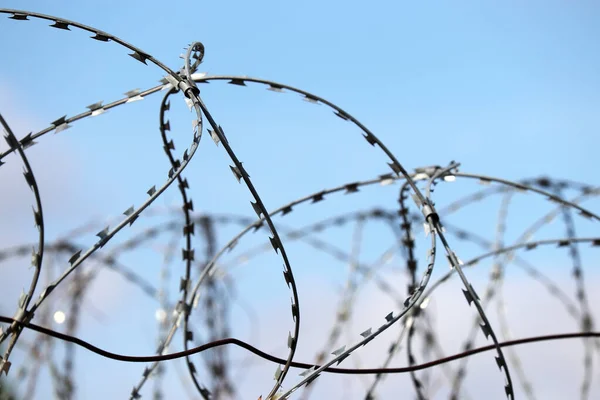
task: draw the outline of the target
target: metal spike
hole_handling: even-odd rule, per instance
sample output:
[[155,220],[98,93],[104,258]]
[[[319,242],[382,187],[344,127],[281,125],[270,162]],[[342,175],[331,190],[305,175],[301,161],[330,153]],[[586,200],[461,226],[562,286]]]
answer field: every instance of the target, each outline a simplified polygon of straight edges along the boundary
[[242,178],[242,174],[238,167],[234,166],[230,166],[230,168],[236,179],[237,179],[238,183],[240,183]]
[[187,249],[182,249],[183,260],[187,260],[192,261],[194,260],[194,249],[186,250]]
[[181,278],[180,279],[180,286],[179,290],[182,291],[186,290],[189,286],[189,281],[187,279]]
[[278,365],[274,375],[274,380],[278,380],[282,373],[281,367],[282,366]]
[[499,369],[501,369],[505,366],[503,360],[498,356],[496,356],[495,359]]
[[0,362],[0,376],[4,371],[5,375],[8,375],[11,365],[11,362],[7,360],[2,359]]
[[363,338],[365,338],[369,337],[372,333],[372,328],[370,328],[366,330],[360,334]]
[[19,13],[15,12],[11,17],[9,17],[10,19],[19,20],[28,20],[28,18],[27,14]]
[[344,360],[350,356],[350,353],[349,353],[347,354],[346,354],[340,357],[337,361],[337,365],[341,365],[339,364],[344,361]]
[[33,210],[35,224],[38,228],[41,227],[42,223],[42,216],[40,212],[34,209]]
[[324,198],[325,192],[321,192],[316,194],[312,197],[312,203],[315,203],[324,200]]
[[269,84],[269,87],[266,89],[268,90],[276,92],[280,92],[281,93],[283,92],[283,88],[280,86],[273,84]]
[[278,249],[280,248],[280,244],[277,238],[275,237],[269,237],[270,243],[271,241],[272,246],[276,253],[278,253]]
[[508,399],[512,400],[514,399],[514,395],[511,387],[508,383],[505,387],[505,392],[507,396]]
[[150,58],[150,56],[139,52],[138,51],[134,51],[134,53],[129,54],[130,56],[144,64],[147,65],[146,60]]
[[314,104],[319,104],[319,100],[310,95],[306,94],[303,99],[304,100]]
[[305,370],[301,373],[299,375],[303,377],[310,375],[316,371],[316,366],[313,366]]
[[485,323],[484,323],[480,325],[480,326],[486,338],[487,339],[488,339],[491,333],[491,330],[489,326]]
[[101,239],[105,239],[107,237],[109,229],[108,225],[106,228],[105,228],[101,231],[95,235]]
[[538,243],[534,243],[536,242],[532,243],[528,243],[525,247],[526,250],[530,250],[535,249],[538,245]]
[[390,163],[388,163],[388,164],[393,171],[399,176],[400,176],[401,172],[400,166],[398,165],[394,162]]
[[362,136],[367,140],[367,142],[373,146],[377,143],[375,138],[372,134],[368,133],[365,135]]
[[242,79],[234,79],[236,78],[232,79],[228,82],[230,84],[242,86],[246,86],[245,81]]
[[134,213],[134,206],[129,207],[123,214],[124,214],[124,215],[129,217],[130,216]]
[[72,266],[77,259],[79,259],[80,255],[82,251],[83,250],[79,250],[71,256],[71,257],[68,261],[71,266]]
[[177,185],[179,186],[181,190],[188,188],[189,188],[189,186],[186,178],[183,178],[181,182]]
[[467,301],[469,306],[471,305],[471,304],[474,300],[472,296],[468,290],[462,289],[463,293]]
[[582,217],[589,219],[592,219],[593,217],[593,216],[589,211],[585,210],[580,210],[579,213]]
[[28,296],[24,291],[22,288],[22,291],[20,295],[18,303],[20,308],[24,308],[24,306],[27,300]]
[[40,256],[35,249],[36,248],[32,248],[31,261],[31,265],[35,267],[37,267],[39,266]]
[[346,346],[345,345],[341,347],[331,353],[333,355],[338,356],[342,354],[345,350]]
[[450,255],[446,255],[449,265],[451,270],[454,269],[455,266],[454,265],[452,259]]
[[227,142],[227,140],[223,129],[219,124],[218,129],[223,137],[225,142]]
[[528,191],[528,189],[527,187],[517,183],[513,183],[512,187],[513,186],[518,192],[524,193]]
[[251,204],[255,212],[260,219],[261,214],[263,213],[258,204],[258,202],[252,202],[251,200]]
[[94,117],[102,114],[106,112],[106,110],[102,108],[100,108],[93,111],[92,110],[91,116]]
[[52,126],[56,127],[62,124],[66,123],[66,115],[65,115],[60,118],[52,122],[51,125],[54,125]]
[[291,271],[285,270],[283,272],[284,278],[287,284],[288,288],[289,288],[292,281]]
[[62,124],[56,127],[54,133],[56,134],[62,131],[69,129],[71,126],[69,124],[65,123]]
[[124,95],[131,98],[131,97],[135,97],[139,95],[141,93],[140,89],[133,89],[129,91],[124,93]]
[[49,295],[55,288],[57,284],[55,282],[53,283],[52,283],[45,288],[40,295],[40,299],[42,299]]
[[353,183],[345,186],[346,191],[345,194],[355,193],[359,191],[358,187],[358,183]]
[[236,245],[237,245],[238,241],[239,240],[235,240],[231,242],[228,246],[228,249],[230,253]]
[[111,37],[108,35],[103,33],[97,32],[96,32],[95,36],[93,36],[90,38],[100,41],[107,42],[111,40]]
[[208,132],[215,144],[216,145],[218,146],[220,139],[216,133],[216,132],[210,129],[208,129]]
[[22,138],[20,142],[24,150],[32,146],[38,142],[33,141],[31,137],[32,135],[31,131],[29,134]]
[[183,208],[184,211],[189,210],[189,211],[193,211],[193,202],[190,198],[190,200],[184,204],[182,208]]
[[15,135],[8,135],[4,136],[5,140],[6,141],[10,148],[17,148],[19,147],[19,143],[15,137],[13,136]]
[[186,235],[194,235],[195,225],[192,221],[191,223],[183,227],[183,234]]
[[341,111],[335,111],[334,114],[344,120],[349,120],[349,116],[348,116],[344,113]]
[[91,111],[96,111],[94,110],[100,109],[104,106],[102,106],[103,101],[99,101],[99,102],[94,103],[86,107],[87,108]]
[[140,399],[141,397],[141,396],[135,387],[134,387],[132,391],[131,396],[134,399]]
[[320,373],[313,376],[314,377],[309,378],[305,384],[305,386],[307,386],[311,384],[314,380],[320,376]]
[[424,223],[423,222],[423,226],[425,235],[426,238],[431,232],[431,227],[428,222]]

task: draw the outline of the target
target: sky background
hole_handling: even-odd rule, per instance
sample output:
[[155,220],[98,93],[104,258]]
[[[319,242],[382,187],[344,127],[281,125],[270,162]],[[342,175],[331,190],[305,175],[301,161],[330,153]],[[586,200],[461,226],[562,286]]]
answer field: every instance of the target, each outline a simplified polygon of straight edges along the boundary
[[[307,90],[339,105],[373,131],[407,169],[458,160],[462,171],[515,179],[545,175],[597,185],[595,162],[600,140],[600,50],[599,4],[591,1],[440,2],[428,5],[403,2],[319,2],[310,0],[299,3],[276,2],[128,2],[2,1],[0,6],[44,13],[90,25],[126,40],[177,70],[183,64],[179,56],[191,41],[202,41],[207,51],[200,71],[213,75],[230,74],[269,79]],[[362,139],[359,130],[321,105],[309,104],[293,93],[276,94],[249,83],[246,88],[216,82],[201,86],[201,95],[243,164],[269,210],[319,190],[390,172],[385,155]],[[164,184],[169,166],[158,130],[160,93],[74,124],[71,129],[42,137],[27,153],[41,190],[49,242],[89,220],[98,228],[76,238],[85,249],[95,242],[94,234],[129,207],[145,201],[149,187]],[[90,40],[85,32],[50,29],[44,20],[14,21],[0,15],[0,111],[19,138],[42,129],[63,115],[74,116],[96,101],[112,102],[129,90],[155,86],[165,73],[154,66],[137,63],[118,45]],[[151,354],[156,348],[156,304],[116,274],[102,270],[86,298],[79,337],[116,353]],[[288,292],[281,277],[281,260],[270,252],[231,272],[238,293],[232,307],[232,335],[285,357],[287,331],[292,329]],[[310,361],[325,342],[348,267],[304,245],[284,242],[299,284],[303,325],[298,360]],[[233,179],[225,152],[204,135],[194,159],[185,171],[196,212],[253,215],[247,190]],[[519,349],[540,399],[571,398],[578,395],[583,347],[580,342],[533,345]],[[506,293],[515,337],[578,329],[557,302],[517,271],[507,279]],[[22,162],[11,154],[0,169],[1,247],[31,242],[37,236],[30,211],[34,198],[21,176]],[[142,365],[123,364],[77,350],[77,399],[126,398],[143,370]],[[300,227],[332,215],[378,207],[396,210],[398,185],[368,188],[353,196],[334,195],[322,204],[302,206],[276,225]],[[448,354],[458,351],[473,316],[454,281],[439,293],[434,314]],[[351,343],[367,326],[378,326],[394,305],[373,286],[366,286],[357,303],[350,335],[339,344]],[[473,357],[473,371],[465,381],[471,398],[502,398],[502,379],[490,354]],[[252,368],[241,368],[238,399],[255,398],[271,389],[274,366],[230,349],[232,359],[252,359]],[[497,196],[447,219],[493,240],[501,197]],[[0,263],[0,308],[11,316],[21,288],[27,287],[32,273],[15,260]],[[552,206],[530,194],[518,197],[509,215],[507,242],[516,240],[519,234]],[[566,251],[549,250],[532,253],[530,261],[543,266],[573,297],[574,287]],[[363,398],[363,380],[324,375],[312,397]],[[178,155],[190,144],[192,116],[180,97],[174,96],[169,118]],[[366,226],[360,260],[369,264],[394,241],[387,226],[373,221]],[[152,248],[124,255],[120,261],[157,285],[162,256]],[[380,365],[394,331],[346,362]],[[481,187],[462,180],[437,188],[438,207]],[[599,284],[594,251],[582,250],[591,305],[600,300],[593,290]],[[412,391],[408,376],[389,377],[380,392],[381,398]],[[351,225],[318,234],[349,252],[353,230]],[[118,235],[105,252],[156,221],[148,216]],[[172,399],[186,394],[175,372],[175,361],[168,376]],[[155,205],[180,207],[179,191],[173,186]],[[384,275],[404,289],[401,259]],[[490,263],[469,273],[482,292]],[[480,252],[473,246],[456,243],[456,252],[465,261]],[[595,225],[577,219],[579,236],[597,236]],[[534,238],[563,237],[564,226],[555,224]],[[47,398],[48,372],[42,372],[35,398]],[[224,244],[240,227],[219,227],[219,244]],[[247,249],[267,239],[263,232],[243,241]],[[173,296],[184,264],[173,264]],[[59,292],[49,307],[65,309]],[[420,231],[419,256],[422,260],[426,242]],[[436,265],[438,278],[447,267],[444,259]],[[26,354],[19,350],[13,356],[16,367]],[[62,255],[55,270],[62,270],[69,256]],[[591,398],[600,391],[600,381],[594,380]],[[167,234],[154,242],[164,247],[170,238]],[[283,386],[298,381],[295,369]],[[393,364],[406,365],[405,352]],[[585,204],[598,211],[597,200]],[[151,396],[151,384],[141,394]],[[83,269],[100,268],[92,262]],[[434,398],[445,398],[443,389]]]

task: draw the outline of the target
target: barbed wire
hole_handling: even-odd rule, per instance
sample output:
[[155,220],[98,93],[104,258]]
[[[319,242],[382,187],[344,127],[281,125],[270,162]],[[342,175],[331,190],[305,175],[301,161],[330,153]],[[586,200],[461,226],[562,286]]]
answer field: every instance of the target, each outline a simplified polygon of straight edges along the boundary
[[[322,97],[282,83],[244,76],[212,75],[196,72],[206,56],[203,43],[192,42],[181,57],[184,65],[176,72],[144,51],[111,34],[77,22],[33,12],[0,8],[0,13],[15,21],[48,20],[54,29],[90,32],[95,41],[111,42],[132,52],[127,54],[144,65],[150,63],[166,73],[157,86],[144,90],[136,89],[125,92],[125,97],[106,104],[99,102],[89,105],[86,111],[68,118],[65,114],[40,131],[18,138],[1,113],[0,120],[9,149],[0,153],[0,168],[10,154],[17,153],[24,167],[24,177],[34,196],[34,223],[39,232],[37,243],[0,249],[0,262],[30,254],[34,271],[28,291],[22,293],[14,317],[0,316],[0,321],[9,326],[0,328],[0,344],[9,341],[0,361],[0,379],[9,374],[13,349],[20,349],[25,355],[17,375],[28,378],[25,393],[32,399],[42,367],[47,367],[57,399],[75,398],[75,346],[83,347],[99,356],[123,362],[148,363],[128,397],[139,399],[146,383],[154,378],[154,399],[164,398],[165,360],[184,359],[188,374],[179,374],[202,399],[263,398],[239,391],[226,345],[233,344],[276,365],[273,385],[266,394],[267,400],[292,398],[298,389],[305,388],[299,398],[308,399],[316,388],[316,379],[324,373],[375,376],[365,379],[364,400],[374,400],[387,374],[408,373],[417,399],[430,399],[436,391],[432,367],[461,359],[457,367],[442,367],[451,399],[470,398],[463,387],[470,355],[495,350],[494,361],[506,379],[501,390],[508,399],[515,400],[513,370],[526,398],[535,399],[534,384],[519,356],[510,346],[541,341],[581,338],[585,348],[580,396],[588,400],[593,378],[593,354],[600,355],[600,333],[594,331],[594,319],[585,286],[581,244],[600,246],[600,237],[578,237],[574,211],[584,220],[599,221],[600,216],[580,203],[600,194],[600,188],[584,183],[545,177],[515,181],[459,171],[459,164],[453,161],[446,166],[419,167],[410,174],[380,139],[352,115]],[[356,126],[367,143],[381,151],[391,172],[373,179],[353,181],[306,195],[269,211],[242,162],[201,97],[197,84],[222,81],[235,86],[260,85],[275,93],[293,92],[307,102],[328,107],[336,116]],[[145,98],[165,90],[159,111],[159,132],[170,167],[164,184],[152,186],[139,207],[132,206],[94,235],[99,239],[88,249],[76,240],[97,230],[97,220],[80,225],[55,240],[46,240],[41,192],[26,152],[48,133],[64,131],[80,121]],[[77,337],[85,309],[84,298],[104,268],[111,269],[157,304],[158,347],[155,355],[134,356],[109,352]],[[291,297],[292,326],[286,338],[287,357],[279,358],[230,335],[231,290],[241,283],[234,276],[236,268],[268,251],[274,251],[283,263],[283,278]],[[284,244],[303,242],[316,253],[325,254],[348,267],[335,315],[323,347],[318,351],[313,364],[296,361],[301,331],[301,299],[296,276]],[[182,174],[196,153],[205,128],[215,145],[225,150],[234,177],[250,194],[253,217],[195,212],[189,182]],[[580,324],[578,332],[512,339],[503,292],[506,268],[510,263],[520,268],[566,309],[568,315]],[[445,357],[441,337],[428,306],[435,291],[458,274],[464,298],[477,311],[461,353]],[[296,230],[272,219],[286,217],[298,208],[333,200],[337,194],[353,195],[365,188],[400,183],[397,211],[377,208],[330,216]],[[516,251],[530,251],[552,245],[569,250],[576,300],[571,300],[564,288],[535,265],[517,256]],[[530,226],[514,244],[505,243],[509,206],[517,193],[530,193],[552,202],[557,206]],[[498,194],[502,195],[495,240],[490,240],[448,221],[451,215]],[[381,314],[381,325],[354,332],[354,311],[358,305],[358,293],[372,283],[395,304],[392,311],[374,305],[372,312]],[[156,284],[121,260],[126,253],[148,249],[165,234],[173,235],[167,246],[155,247],[164,258]],[[181,155],[176,154],[167,112],[179,98],[194,112],[191,142]],[[382,221],[394,242],[371,263],[361,262],[367,222]],[[457,181],[475,180],[490,187],[462,197],[437,211],[433,195],[438,186]],[[69,283],[65,334],[51,328],[51,293]],[[358,350],[387,336],[392,338],[379,368],[363,368]],[[487,258],[494,260],[489,280],[480,297],[465,271]],[[166,221],[146,228],[119,244],[112,241],[142,215],[166,217]],[[318,235],[325,230],[352,225],[353,233],[349,251]],[[179,281],[179,299],[172,302],[170,293],[175,251],[183,237],[182,259],[186,268]],[[561,214],[567,236],[533,241],[531,237]],[[234,259],[224,259],[249,233],[265,230],[269,240],[239,252]],[[152,204],[176,181],[182,205],[162,209]],[[397,280],[392,282],[385,268],[399,255],[408,284],[402,290]],[[464,263],[450,243],[455,240],[472,244],[484,250]],[[438,279],[434,278],[439,242],[451,269]],[[219,247],[219,234],[224,226],[234,226],[238,233]],[[390,367],[391,363],[404,348],[408,367]],[[183,351],[168,352],[180,327]],[[487,310],[495,299],[498,311],[497,330]],[[20,338],[25,329],[41,333],[30,343]],[[50,337],[64,342],[64,358],[61,366],[56,344]],[[33,299],[44,268],[47,278],[37,300]],[[477,329],[491,345],[475,347]],[[291,368],[304,369],[294,383],[287,378]],[[416,231],[426,236],[425,249],[417,249]],[[69,265],[55,277],[54,268],[67,256]],[[202,353],[205,367],[200,369],[190,356]],[[272,154],[268,143],[256,143],[263,155]],[[337,367],[352,356],[355,368]],[[410,211],[409,194],[419,212]],[[344,331],[349,333],[348,343],[342,344]],[[420,346],[423,362],[418,361],[416,351]],[[566,191],[578,193],[568,201]],[[399,330],[390,336],[388,330],[394,326]],[[93,262],[97,269],[82,269]],[[193,319],[195,308],[202,317]],[[203,254],[194,250],[203,245]],[[201,238],[195,238],[198,225]]]

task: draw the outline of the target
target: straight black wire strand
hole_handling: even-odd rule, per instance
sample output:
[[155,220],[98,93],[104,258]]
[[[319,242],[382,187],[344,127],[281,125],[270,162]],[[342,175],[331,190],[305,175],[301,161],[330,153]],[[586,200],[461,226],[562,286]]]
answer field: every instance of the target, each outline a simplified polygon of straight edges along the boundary
[[[113,353],[97,347],[83,340],[31,323],[23,323],[5,316],[0,316],[0,322],[17,324],[28,329],[65,341],[71,342],[103,357],[123,362],[138,363],[174,360],[185,356],[199,353],[215,347],[232,344],[245,349],[267,360],[280,364],[285,364],[286,360],[273,356],[258,349],[243,341],[233,338],[220,339],[188,350],[161,355],[143,356],[133,356]],[[409,367],[388,368],[384,369],[376,368],[351,369],[330,367],[322,368],[324,372],[340,374],[372,374],[387,373],[398,374],[427,369],[439,365],[495,349],[496,345],[487,345],[459,353],[437,360]],[[500,343],[500,347],[505,347],[537,342],[581,338],[593,338],[600,337],[600,332],[573,332],[529,337]],[[309,369],[317,367],[319,365],[297,362],[292,362],[292,366],[296,368]]]

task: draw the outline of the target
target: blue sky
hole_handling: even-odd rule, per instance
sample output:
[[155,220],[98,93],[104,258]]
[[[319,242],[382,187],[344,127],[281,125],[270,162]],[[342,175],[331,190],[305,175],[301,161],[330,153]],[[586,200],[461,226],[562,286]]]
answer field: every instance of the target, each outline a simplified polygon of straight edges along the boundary
[[[2,7],[24,9],[74,20],[109,32],[135,45],[177,70],[183,62],[178,56],[191,41],[202,41],[207,53],[199,71],[271,79],[315,93],[339,105],[369,127],[409,170],[424,165],[461,161],[462,170],[513,179],[545,175],[597,184],[594,164],[600,140],[597,132],[600,127],[600,43],[600,6],[597,2],[531,1],[480,2],[450,1],[427,5],[404,2],[320,2],[311,0],[298,3],[272,1],[256,2],[173,3],[138,1],[117,2],[3,1]],[[246,167],[269,210],[301,196],[344,183],[388,173],[387,158],[360,138],[360,132],[321,106],[315,106],[290,93],[276,95],[250,83],[247,89],[216,82],[201,87],[202,97]],[[46,211],[50,238],[77,226],[81,220],[113,218],[144,199],[146,189],[164,182],[168,168],[157,127],[160,94],[116,109],[101,116],[75,123],[70,130],[45,136],[31,150],[32,166],[41,176],[42,199],[49,198]],[[114,101],[129,89],[153,87],[164,74],[157,67],[140,65],[116,45],[89,40],[83,32],[49,29],[43,21],[20,22],[0,17],[0,111],[20,136],[42,129],[61,116],[81,113],[89,103]],[[252,215],[247,191],[232,179],[226,154],[205,135],[195,159],[184,174],[189,180],[196,210]],[[13,196],[4,199],[3,216],[20,234],[2,236],[4,243],[22,242],[34,237],[29,215],[32,198],[19,176],[20,160],[11,156],[0,172],[0,182]],[[115,313],[105,335],[91,328],[81,334],[112,349],[147,354],[153,350],[152,341],[135,343],[135,333],[122,342],[114,340],[137,306],[149,311],[138,319],[152,329],[152,305],[128,297],[131,309]],[[366,189],[364,194],[290,216],[290,224],[299,226],[332,213],[374,206],[396,208],[397,187]],[[257,307],[280,295],[286,300],[277,259],[270,254],[254,272],[245,272],[239,292],[249,294],[259,285],[262,296],[255,297]],[[180,153],[190,142],[192,116],[181,99],[174,97],[170,116],[173,137]],[[492,214],[481,207],[460,215],[464,225],[478,227],[492,240],[498,202],[491,202]],[[140,376],[142,366],[114,367],[114,363],[83,355],[82,365]],[[524,228],[534,219],[531,203],[522,202],[511,216]],[[293,248],[289,249],[300,265],[326,262],[311,253]],[[383,244],[375,227],[365,253],[373,260]],[[313,265],[298,274],[311,286],[320,272]],[[477,187],[461,183],[456,192],[440,188],[440,195],[451,197]],[[171,188],[158,204],[178,204],[178,193]],[[324,237],[348,245],[352,230]],[[152,263],[151,255],[125,258],[132,263]],[[81,393],[92,393],[97,384],[86,378]],[[113,396],[124,396],[122,386],[115,385]],[[583,224],[582,233],[594,234],[593,226]],[[12,295],[1,296],[2,305],[11,304]],[[81,243],[92,245],[92,234],[81,238]],[[337,274],[324,274],[323,280],[336,281]],[[143,272],[155,280],[158,269]],[[223,232],[223,241],[237,230]]]

